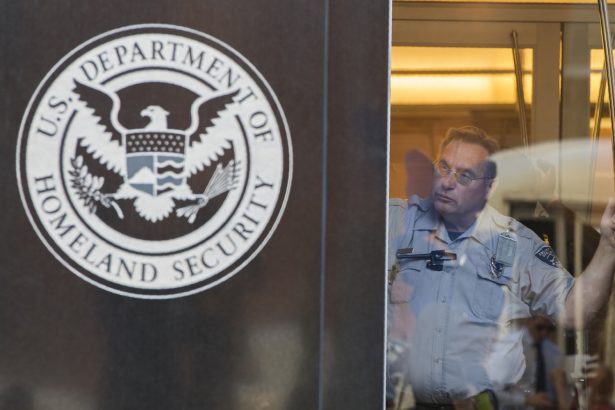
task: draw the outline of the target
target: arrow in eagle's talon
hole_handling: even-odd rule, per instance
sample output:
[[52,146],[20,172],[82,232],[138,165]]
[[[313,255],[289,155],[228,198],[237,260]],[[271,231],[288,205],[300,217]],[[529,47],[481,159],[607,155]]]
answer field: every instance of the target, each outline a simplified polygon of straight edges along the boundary
[[176,215],[179,217],[186,217],[189,223],[193,223],[195,221],[198,211],[202,208],[206,206],[210,199],[215,197],[235,188],[236,182],[234,175],[235,166],[235,161],[231,160],[224,168],[222,164],[218,164],[203,194],[195,195],[196,203],[176,210]]
[[176,209],[176,215],[179,217],[186,217],[189,223],[193,223],[195,220],[199,210],[205,206],[206,206],[209,200],[205,195],[198,195],[196,203],[180,208]]

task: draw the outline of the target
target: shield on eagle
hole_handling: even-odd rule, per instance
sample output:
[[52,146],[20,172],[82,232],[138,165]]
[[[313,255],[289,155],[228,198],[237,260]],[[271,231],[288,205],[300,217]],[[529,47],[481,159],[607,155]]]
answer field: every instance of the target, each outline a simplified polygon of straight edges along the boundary
[[126,155],[127,173],[126,180],[134,188],[155,197],[173,190],[185,183],[186,178],[185,171],[185,159],[186,137],[183,133],[139,131],[126,134]]

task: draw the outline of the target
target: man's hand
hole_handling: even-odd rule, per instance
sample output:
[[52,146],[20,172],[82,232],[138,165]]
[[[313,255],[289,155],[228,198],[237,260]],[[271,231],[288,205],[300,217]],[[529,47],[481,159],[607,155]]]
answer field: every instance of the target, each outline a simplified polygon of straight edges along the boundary
[[609,198],[607,205],[603,214],[601,218],[600,229],[601,237],[601,241],[615,249],[615,201],[613,198]]
[[590,262],[581,275],[577,279],[572,290],[567,296],[565,304],[565,325],[570,328],[582,329],[587,326],[601,308],[607,303],[611,293],[613,277],[615,270],[615,201],[610,197],[601,219],[600,228],[601,238],[598,246]]
[[553,406],[553,404],[546,393],[542,392],[526,396],[525,403],[530,406],[536,409],[551,409]]

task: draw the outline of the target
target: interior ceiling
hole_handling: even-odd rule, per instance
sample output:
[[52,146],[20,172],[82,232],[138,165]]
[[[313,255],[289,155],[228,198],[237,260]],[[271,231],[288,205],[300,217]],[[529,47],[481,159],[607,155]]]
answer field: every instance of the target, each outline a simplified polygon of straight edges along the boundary
[[[473,105],[516,104],[516,90],[513,58],[511,49],[436,47],[415,47],[393,46],[391,57],[391,102],[393,106],[436,105]],[[521,49],[522,55],[526,101],[532,102],[532,53],[530,49]]]
[[[433,47],[393,46],[391,56],[391,102],[393,106],[449,105],[483,105],[515,104],[517,100],[512,49],[500,48]],[[600,49],[591,50],[590,100],[593,104],[597,101],[604,54]],[[532,66],[534,57],[531,49],[520,49],[523,69],[523,79],[526,103],[531,106],[533,93]]]

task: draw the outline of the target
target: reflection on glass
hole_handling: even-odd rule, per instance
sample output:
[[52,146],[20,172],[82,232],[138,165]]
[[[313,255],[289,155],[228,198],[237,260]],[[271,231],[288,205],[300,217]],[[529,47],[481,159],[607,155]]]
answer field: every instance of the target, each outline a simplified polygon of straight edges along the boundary
[[[411,47],[392,47],[391,99],[392,103],[391,134],[391,157],[390,190],[392,197],[403,197],[406,174],[405,153],[412,149],[419,150],[434,159],[439,142],[447,128],[463,124],[474,124],[490,130],[496,129],[503,147],[517,146],[521,144],[518,115],[516,107],[516,95],[513,57],[511,49],[493,48]],[[526,103],[530,108],[532,100],[532,75],[533,55],[531,49],[521,49],[521,55]]]
[[[608,197],[614,196],[610,138],[599,139],[596,159],[592,159],[588,135],[562,141],[557,138],[525,147],[521,141],[515,104],[514,74],[507,91],[484,93],[484,84],[496,84],[513,72],[511,50],[402,47],[393,50],[393,59],[388,272],[389,281],[387,398],[392,408],[445,409],[498,405],[503,409],[536,408],[564,409],[608,402],[603,396],[612,393],[613,333],[604,320],[615,310],[609,301],[615,268],[615,206],[606,206]],[[531,105],[531,50],[523,50],[527,105]],[[584,338],[564,329],[581,329],[592,327]],[[592,58],[592,66],[601,65]],[[592,71],[592,89],[596,73]]]

